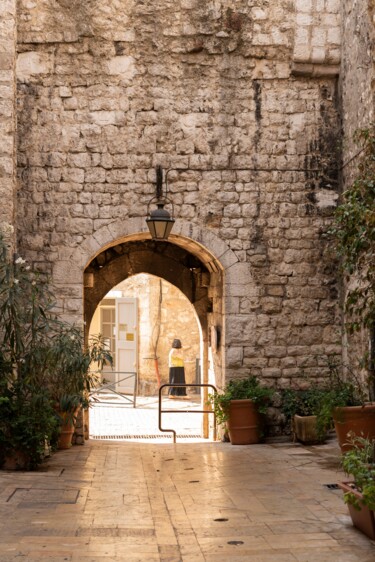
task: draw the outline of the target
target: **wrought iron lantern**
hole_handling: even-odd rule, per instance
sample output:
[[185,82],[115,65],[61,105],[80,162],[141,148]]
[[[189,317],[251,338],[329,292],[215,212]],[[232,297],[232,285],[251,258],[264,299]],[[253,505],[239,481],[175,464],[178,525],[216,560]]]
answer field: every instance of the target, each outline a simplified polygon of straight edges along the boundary
[[[159,240],[167,240],[175,222],[173,216],[173,203],[167,196],[167,186],[165,191],[165,195],[163,195],[163,171],[161,166],[156,166],[156,195],[149,201],[147,209],[147,217],[146,222],[152,237],[152,239]],[[163,207],[169,203],[172,207],[172,215]],[[150,206],[152,203],[156,203],[157,208],[150,212]]]

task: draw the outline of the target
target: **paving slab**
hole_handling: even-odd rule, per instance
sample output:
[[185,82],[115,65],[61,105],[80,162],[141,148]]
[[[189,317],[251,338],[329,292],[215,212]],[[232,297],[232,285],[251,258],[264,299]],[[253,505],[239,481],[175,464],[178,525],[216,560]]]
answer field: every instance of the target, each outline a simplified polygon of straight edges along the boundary
[[0,562],[121,562],[125,561],[200,562],[240,561],[265,562],[375,562],[375,544],[353,528],[340,491],[326,486],[343,478],[339,465],[339,452],[336,442],[331,440],[326,446],[305,447],[291,443],[268,443],[259,445],[237,446],[219,442],[177,443],[111,441],[89,440],[86,444],[55,453],[38,471],[32,473],[0,471]]

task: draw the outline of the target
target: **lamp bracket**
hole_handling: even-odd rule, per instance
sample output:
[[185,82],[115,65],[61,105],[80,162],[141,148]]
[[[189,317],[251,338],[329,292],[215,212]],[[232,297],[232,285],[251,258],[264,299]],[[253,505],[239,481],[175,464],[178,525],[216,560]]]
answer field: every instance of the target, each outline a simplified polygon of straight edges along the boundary
[[172,218],[174,217],[174,206],[172,200],[165,196],[160,195],[160,197],[157,195],[152,198],[149,201],[147,205],[147,215],[150,216],[150,205],[154,203],[158,204],[167,205],[171,205],[172,209],[171,219]]
[[163,193],[163,170],[161,166],[162,165],[157,165],[156,168],[156,197],[161,200]]

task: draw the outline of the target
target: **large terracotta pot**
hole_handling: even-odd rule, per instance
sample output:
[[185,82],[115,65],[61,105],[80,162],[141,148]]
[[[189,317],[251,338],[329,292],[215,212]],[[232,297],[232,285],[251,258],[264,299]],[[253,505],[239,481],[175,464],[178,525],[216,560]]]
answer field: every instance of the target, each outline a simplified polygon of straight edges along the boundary
[[371,539],[375,541],[375,519],[374,512],[361,502],[363,498],[362,494],[357,490],[355,488],[353,482],[340,482],[339,487],[345,492],[350,492],[354,494],[358,499],[360,504],[360,510],[358,510],[352,505],[348,503],[349,512],[354,526],[361,531]]
[[253,401],[249,399],[244,399],[240,400],[231,400],[229,406],[228,428],[230,440],[233,445],[242,445],[259,443],[260,439],[260,431],[262,419],[257,407]]
[[349,451],[352,447],[348,442],[350,439],[347,434],[353,433],[358,436],[361,436],[366,438],[375,439],[375,403],[371,403],[361,406],[340,407],[336,408],[333,415],[336,433],[342,452]]
[[77,416],[78,408],[74,414],[62,412],[58,412],[59,417],[62,421],[60,433],[57,445],[57,449],[69,449],[72,445],[72,439],[75,429],[75,420]]
[[74,426],[70,424],[64,424],[61,426],[61,430],[58,441],[58,449],[67,449],[71,447],[72,445],[72,439],[74,431]]

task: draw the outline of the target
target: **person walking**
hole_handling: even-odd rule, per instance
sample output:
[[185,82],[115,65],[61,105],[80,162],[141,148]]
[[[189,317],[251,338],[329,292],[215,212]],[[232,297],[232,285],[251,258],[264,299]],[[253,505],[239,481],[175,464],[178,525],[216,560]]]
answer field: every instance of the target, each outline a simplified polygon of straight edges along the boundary
[[172,347],[169,353],[169,384],[177,385],[169,388],[169,396],[186,396],[186,387],[179,387],[178,385],[185,384],[185,379],[184,358],[181,341],[180,339],[173,339]]

